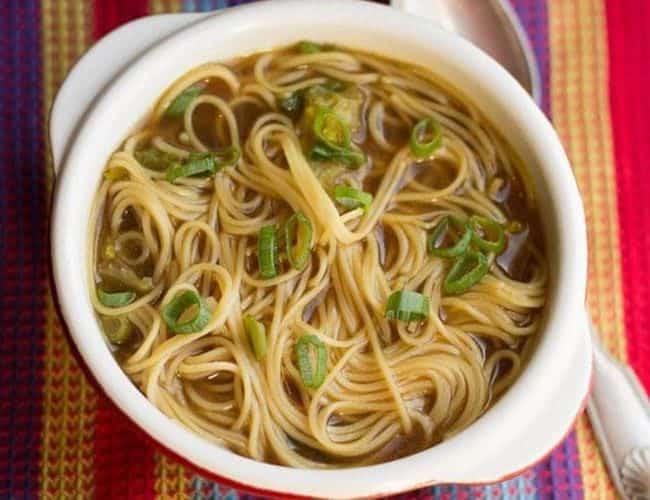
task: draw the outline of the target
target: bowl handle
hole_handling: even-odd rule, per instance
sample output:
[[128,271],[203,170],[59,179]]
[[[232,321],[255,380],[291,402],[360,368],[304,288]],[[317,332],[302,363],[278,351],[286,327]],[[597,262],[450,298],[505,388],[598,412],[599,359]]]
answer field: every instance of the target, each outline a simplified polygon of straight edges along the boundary
[[128,65],[154,44],[189,24],[196,22],[206,16],[216,14],[212,13],[201,13],[162,14],[141,18],[121,26],[97,42],[74,66],[59,89],[50,112],[49,132],[55,175],[59,172],[71,141],[82,123],[93,102]]
[[590,419],[612,479],[622,496],[630,498],[650,494],[650,402],[639,380],[631,368],[614,359],[604,348],[592,323],[589,321],[594,347],[594,382],[592,396],[588,404],[588,411]]

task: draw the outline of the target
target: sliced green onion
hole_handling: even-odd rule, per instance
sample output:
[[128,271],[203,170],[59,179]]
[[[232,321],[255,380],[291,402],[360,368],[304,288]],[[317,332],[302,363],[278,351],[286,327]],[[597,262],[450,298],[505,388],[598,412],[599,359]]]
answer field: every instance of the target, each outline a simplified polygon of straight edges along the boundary
[[503,227],[497,222],[491,219],[484,217],[475,215],[469,218],[469,225],[472,230],[472,240],[475,245],[486,252],[500,253],[503,249],[505,245],[505,233]]
[[125,316],[119,315],[121,316],[103,316],[101,319],[102,329],[107,338],[111,343],[119,345],[128,341],[132,333],[133,329],[131,324]]
[[358,190],[350,186],[344,185],[337,185],[334,189],[334,198],[337,203],[348,209],[353,209],[361,207],[366,211],[372,202],[373,196],[369,193]]
[[[410,138],[410,148],[413,154],[419,158],[429,157],[435,150],[441,146],[442,142],[442,127],[432,118],[426,118],[417,123],[412,130]],[[427,140],[424,138],[428,135],[431,137]],[[431,130],[427,135],[427,129]]]
[[192,101],[203,91],[204,85],[202,84],[196,84],[189,87],[174,98],[174,99],[166,109],[163,116],[170,118],[177,118],[183,115],[183,114]]
[[353,145],[348,149],[340,148],[335,148],[323,143],[317,142],[313,147],[310,154],[310,158],[313,160],[322,161],[339,161],[348,167],[355,169],[362,165],[366,162],[366,158],[365,154]]
[[321,52],[323,49],[322,45],[314,42],[308,41],[302,41],[297,44],[297,48],[300,53],[305,54],[311,54]]
[[316,389],[321,386],[326,376],[327,368],[327,351],[326,347],[320,339],[315,335],[303,335],[298,341],[295,346],[295,353],[302,380],[305,387]]
[[235,165],[240,157],[240,152],[238,148],[230,147],[221,151],[204,153],[192,153],[183,164],[175,163],[167,170],[166,179],[169,182],[173,182],[180,178],[196,176],[207,176],[215,174],[227,166]]
[[384,315],[389,320],[398,320],[406,322],[417,321],[421,321],[428,317],[430,308],[429,303],[429,298],[422,294],[407,290],[401,290],[392,293],[388,299]]
[[236,147],[232,146],[210,153],[215,157],[217,164],[219,170],[225,167],[234,165],[240,160],[241,156],[241,151]]
[[350,147],[351,137],[350,127],[331,109],[322,107],[318,109],[315,117],[313,127],[313,132],[318,139],[331,148],[346,148]]
[[174,156],[154,148],[150,148],[138,151],[135,151],[134,155],[136,159],[141,165],[150,170],[161,171],[165,170],[178,161],[178,158]]
[[292,93],[285,97],[278,99],[278,107],[285,113],[289,116],[294,119],[298,117],[301,113],[303,109],[304,105],[304,93],[301,91],[297,91]]
[[[472,230],[468,225],[464,224],[457,219],[449,216],[444,216],[437,224],[428,239],[428,250],[429,254],[439,257],[448,258],[455,257],[464,253],[467,249],[472,238]],[[456,237],[454,242],[453,236],[452,225],[456,227]],[[447,240],[451,240],[450,246],[443,246]]]
[[256,359],[259,361],[265,356],[267,348],[266,331],[264,324],[256,320],[250,315],[246,315],[243,319],[245,329],[248,335],[251,346]]
[[161,315],[167,326],[171,331],[181,334],[186,334],[199,332],[202,329],[209,323],[211,314],[204,299],[195,292],[190,290],[187,290],[174,298],[163,307]]
[[295,212],[287,221],[284,226],[284,234],[285,246],[289,262],[293,268],[300,271],[305,267],[310,257],[313,228],[309,219],[301,212]]
[[[351,142],[351,128],[331,107],[320,106],[317,110],[314,118],[312,130],[316,140],[310,152],[310,159],[318,161],[339,161],[351,168],[356,168],[366,162],[366,156],[358,147]],[[335,95],[321,86],[315,86],[309,90],[314,92],[318,90]]]
[[448,294],[459,294],[463,293],[480,281],[488,273],[488,261],[485,255],[479,252],[472,251],[468,251],[457,258],[445,279],[443,286],[443,290]]
[[274,278],[277,274],[276,264],[277,258],[277,240],[276,227],[273,225],[262,226],[259,232],[258,239],[258,262],[260,270],[260,276],[264,279]]
[[211,154],[207,153],[206,154],[196,155],[191,155],[189,159],[184,163],[175,163],[166,171],[166,180],[169,182],[173,182],[178,179],[202,174],[208,175],[216,172],[216,164],[214,159]]
[[241,151],[237,147],[231,146],[223,149],[211,152],[214,158],[217,165],[217,172],[226,167],[235,165],[239,161],[241,157]]
[[131,291],[117,292],[112,293],[106,292],[100,289],[97,289],[97,295],[99,300],[104,306],[114,308],[126,306],[135,300],[136,296],[135,292]]

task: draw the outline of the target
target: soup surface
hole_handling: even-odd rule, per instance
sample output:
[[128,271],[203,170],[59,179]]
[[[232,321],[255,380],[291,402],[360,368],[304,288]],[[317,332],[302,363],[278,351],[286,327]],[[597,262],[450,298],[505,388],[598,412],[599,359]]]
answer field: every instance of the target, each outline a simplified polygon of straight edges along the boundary
[[145,125],[127,139],[109,160],[96,195],[89,238],[92,300],[102,327],[123,370],[157,408],[201,436],[253,459],[297,467],[341,467],[383,462],[417,452],[451,436],[475,421],[514,382],[533,345],[546,295],[547,268],[534,198],[520,162],[509,146],[469,101],[425,69],[332,45],[301,42],[296,45],[220,64],[208,63],[179,78],[159,99]]

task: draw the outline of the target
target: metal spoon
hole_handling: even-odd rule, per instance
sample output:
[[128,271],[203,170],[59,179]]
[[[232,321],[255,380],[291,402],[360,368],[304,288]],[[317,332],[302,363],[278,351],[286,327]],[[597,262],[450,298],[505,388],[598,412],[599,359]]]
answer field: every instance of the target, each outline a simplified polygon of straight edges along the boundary
[[[650,500],[650,403],[637,377],[630,368],[614,359],[605,349],[600,340],[599,335],[587,315],[587,324],[594,342],[594,366],[593,387],[587,410],[602,453],[614,484],[622,497],[632,500]],[[391,4],[396,8],[428,18],[445,29],[458,34],[468,39],[491,55],[514,76],[539,104],[541,100],[541,81],[535,57],[525,33],[509,3],[505,0],[392,0]]]
[[541,80],[534,53],[516,14],[508,2],[500,0],[392,0],[391,5],[401,10],[430,19],[445,29],[469,40],[489,54],[511,73],[533,97],[537,103],[541,103],[542,93]]

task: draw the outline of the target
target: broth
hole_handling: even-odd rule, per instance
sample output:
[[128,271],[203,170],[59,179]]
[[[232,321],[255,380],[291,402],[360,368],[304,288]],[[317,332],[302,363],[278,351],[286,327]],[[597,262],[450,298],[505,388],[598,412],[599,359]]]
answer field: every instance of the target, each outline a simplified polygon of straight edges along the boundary
[[297,45],[197,69],[180,78],[161,98],[147,123],[127,140],[109,162],[96,198],[92,236],[93,303],[119,363],[152,403],[205,438],[252,458],[295,467],[343,467],[388,461],[423,450],[460,431],[482,415],[514,380],[525,362],[524,347],[534,340],[545,298],[547,270],[539,215],[522,160],[466,97],[421,68],[346,49],[303,42]]

